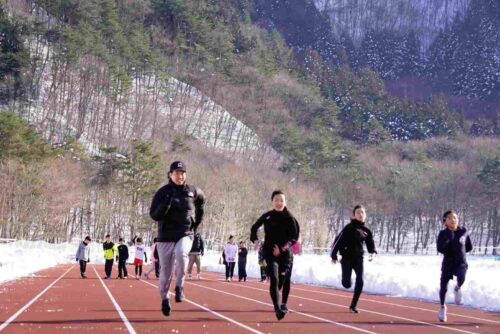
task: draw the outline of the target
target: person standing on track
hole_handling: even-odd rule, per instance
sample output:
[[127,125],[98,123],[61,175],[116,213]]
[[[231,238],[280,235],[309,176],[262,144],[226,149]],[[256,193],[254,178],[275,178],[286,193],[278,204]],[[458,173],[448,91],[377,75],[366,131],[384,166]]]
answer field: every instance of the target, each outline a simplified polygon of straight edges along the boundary
[[363,289],[363,278],[364,258],[363,243],[365,243],[370,255],[369,262],[373,259],[374,254],[377,254],[372,231],[365,225],[366,217],[366,211],[364,205],[356,205],[353,210],[353,216],[350,223],[344,227],[340,234],[336,237],[332,246],[331,256],[333,265],[338,262],[337,254],[339,251],[342,256],[341,260],[342,276],[342,285],[347,289],[352,286],[352,271],[354,270],[356,277],[353,299],[349,308],[352,313],[360,313],[357,309],[357,304]]
[[120,236],[119,240],[119,244],[117,248],[118,252],[117,258],[118,264],[118,278],[121,279],[127,279],[128,277],[128,272],[126,266],[126,261],[128,260],[129,256],[128,248],[124,240]]
[[117,251],[117,249],[115,245],[111,240],[111,238],[109,234],[105,235],[105,240],[103,244],[104,257],[105,261],[105,275],[104,279],[110,279],[111,277],[114,261]]
[[160,263],[160,293],[162,300],[161,310],[165,316],[170,316],[171,308],[169,300],[169,292],[174,266],[176,269],[175,302],[182,302],[185,298],[184,291],[184,283],[185,273],[188,262],[188,254],[192,246],[193,236],[199,225],[203,222],[204,212],[205,196],[199,188],[186,184],[186,165],[180,161],[176,161],[171,164],[169,172],[169,183],[158,190],[153,199],[150,210],[150,215],[152,219],[158,222],[158,241],[157,246]]
[[460,227],[457,213],[454,211],[446,211],[443,215],[442,220],[446,228],[440,231],[437,240],[437,250],[444,255],[441,268],[440,289],[439,294],[441,306],[438,315],[439,322],[447,322],[447,309],[445,302],[448,282],[453,279],[453,275],[457,277],[457,283],[454,289],[455,296],[455,303],[458,305],[462,304],[462,295],[461,288],[464,283],[468,266],[466,259],[466,253],[471,251],[473,248],[469,233],[464,227]]
[[142,269],[143,263],[147,263],[147,255],[145,249],[145,247],[142,241],[142,238],[135,236],[137,237],[134,237],[133,241],[135,245],[135,260],[134,258],[135,271],[136,279],[141,279],[142,273]]
[[157,245],[157,238],[155,237],[153,241],[153,245],[151,247],[151,251],[152,265],[150,269],[150,270],[145,273],[145,277],[149,280],[149,275],[153,272],[151,271],[155,271],[155,275],[158,280],[160,273],[160,265],[158,252]]
[[238,250],[238,246],[235,244],[233,235],[230,235],[229,238],[228,242],[225,247],[223,255],[225,259],[226,271],[226,281],[232,281],[233,279],[234,271]]
[[[265,240],[263,250],[264,255],[267,265],[267,273],[270,278],[270,295],[273,302],[275,312],[278,320],[283,319],[288,311],[287,302],[290,290],[290,284],[293,265],[293,255],[290,248],[298,240],[300,229],[298,222],[286,206],[286,200],[285,195],[280,189],[273,192],[271,197],[273,208],[274,209],[263,214],[251,228],[251,234],[250,239],[253,243],[258,240],[257,231],[264,224]],[[282,288],[281,305],[279,303],[280,291]]]
[[90,249],[89,245],[91,241],[91,240],[90,236],[86,236],[85,238],[79,246],[77,250],[76,257],[76,261],[79,262],[80,268],[81,276],[83,279],[87,278],[86,273],[86,266],[89,261],[90,263]]
[[242,240],[239,245],[238,254],[238,277],[240,282],[242,281],[246,282],[247,276],[246,267],[248,250],[245,243]]
[[193,265],[196,264],[197,270],[197,280],[201,279],[201,258],[204,254],[204,243],[200,233],[196,233],[193,240],[193,244],[189,254],[188,273],[188,278],[192,280],[192,273]]

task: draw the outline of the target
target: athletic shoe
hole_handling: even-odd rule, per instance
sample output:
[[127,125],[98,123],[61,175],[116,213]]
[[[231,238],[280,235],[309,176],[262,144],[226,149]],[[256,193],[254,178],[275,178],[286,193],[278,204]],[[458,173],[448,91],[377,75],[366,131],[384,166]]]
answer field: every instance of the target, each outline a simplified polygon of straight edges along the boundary
[[281,308],[276,308],[275,311],[276,316],[278,320],[282,320],[285,316],[287,314],[280,309]]
[[151,279],[149,278],[149,274],[147,273],[145,273],[145,276],[147,280]]
[[200,280],[201,280],[202,276],[201,278],[201,274],[197,274],[197,279]]
[[457,284],[457,286],[455,286],[454,290],[455,304],[458,305],[462,305],[462,293],[460,288]]
[[141,276],[136,276],[136,279],[139,280],[140,280]]
[[356,307],[357,306],[350,306],[349,310],[350,310],[351,313],[358,314],[359,312]]
[[229,278],[226,278],[226,281],[229,282]]
[[447,310],[447,306],[445,305],[441,305],[438,315],[438,317],[439,321],[444,322],[448,321],[447,320],[447,313],[446,315]]
[[164,316],[169,316],[171,311],[170,302],[169,304],[169,299],[163,299],[162,303],[162,307],[161,310]]
[[176,287],[175,290],[175,300],[178,304],[179,303],[183,301],[184,301],[185,297],[183,292],[183,288],[181,287]]
[[286,304],[282,304],[280,308],[282,312],[286,313],[284,314],[288,313],[288,309]]

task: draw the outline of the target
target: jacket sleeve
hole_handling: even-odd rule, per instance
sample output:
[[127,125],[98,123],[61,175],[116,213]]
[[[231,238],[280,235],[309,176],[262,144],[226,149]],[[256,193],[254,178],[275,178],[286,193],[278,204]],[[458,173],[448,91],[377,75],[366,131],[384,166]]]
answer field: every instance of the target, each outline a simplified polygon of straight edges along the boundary
[[300,227],[297,220],[293,216],[291,217],[292,221],[290,233],[290,240],[288,240],[282,248],[281,250],[283,251],[287,251],[296,243],[299,238],[300,231]]
[[158,221],[164,218],[170,208],[171,202],[171,197],[166,189],[160,189],[155,195],[152,202],[150,209],[150,216],[153,220]]
[[77,249],[77,251],[75,257],[78,261],[80,258],[80,250],[81,246],[79,245]]
[[144,251],[144,256],[145,258],[144,263],[147,263],[147,253],[148,252]]
[[470,237],[471,236],[467,233],[466,239],[466,243],[465,248],[466,246],[466,252],[468,252],[472,251],[473,247]]
[[368,229],[368,235],[365,241],[368,251],[370,254],[377,253],[373,237],[373,233],[372,231]]
[[204,243],[203,238],[202,240],[200,236],[201,249],[200,250],[202,257],[204,254]]
[[438,236],[437,243],[437,251],[443,254],[446,254],[449,248],[451,241],[451,234],[446,230],[441,230]]
[[193,229],[195,233],[199,225],[203,223],[204,215],[205,196],[202,190],[198,188],[196,188],[196,195],[194,203],[195,205],[195,222],[193,228]]
[[338,259],[337,254],[340,248],[344,243],[347,227],[348,226],[344,227],[340,233],[334,240],[333,245],[332,243],[332,248],[330,256],[331,256],[332,260],[336,260]]
[[264,224],[264,215],[263,215],[253,224],[251,228],[251,232],[250,239],[253,244],[257,239],[258,239],[257,234],[258,229]]

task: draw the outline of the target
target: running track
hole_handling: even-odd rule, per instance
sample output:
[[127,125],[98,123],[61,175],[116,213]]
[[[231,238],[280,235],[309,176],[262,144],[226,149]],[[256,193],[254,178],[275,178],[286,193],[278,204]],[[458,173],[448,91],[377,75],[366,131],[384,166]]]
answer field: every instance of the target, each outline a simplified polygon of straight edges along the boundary
[[[164,317],[159,310],[161,302],[158,291],[156,279],[141,281],[133,279],[104,281],[99,278],[103,273],[103,265],[89,265],[87,271],[89,279],[80,279],[78,266],[64,265],[39,272],[37,276],[0,285],[0,333],[150,333],[214,333],[221,334],[258,333],[294,334],[307,333],[431,333],[455,334],[464,333],[500,333],[500,313],[490,313],[448,305],[448,323],[437,322],[437,304],[381,296],[363,295],[358,306],[361,313],[357,315],[347,312],[352,292],[294,284],[288,303],[290,311],[284,320],[278,322],[275,317],[268,292],[268,284],[251,280],[245,283],[225,282],[220,274],[205,273],[203,280],[186,281],[186,302],[176,303],[172,300],[173,311],[170,317]],[[116,265],[112,274],[116,275]]]

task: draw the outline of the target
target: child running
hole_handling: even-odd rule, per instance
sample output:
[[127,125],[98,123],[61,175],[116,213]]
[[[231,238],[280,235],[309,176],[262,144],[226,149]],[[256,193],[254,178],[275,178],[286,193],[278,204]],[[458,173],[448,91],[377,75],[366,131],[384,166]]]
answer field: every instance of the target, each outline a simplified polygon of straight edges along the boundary
[[353,299],[349,308],[352,313],[358,314],[357,304],[363,289],[363,256],[364,252],[362,243],[366,243],[367,250],[371,255],[369,259],[371,262],[373,254],[377,254],[374,243],[372,231],[365,225],[366,217],[366,211],[364,205],[356,205],[353,210],[353,216],[350,223],[344,227],[340,234],[336,237],[332,247],[331,256],[333,264],[336,264],[338,260],[337,255],[338,251],[342,256],[341,260],[342,276],[342,285],[347,289],[352,286],[352,271],[354,270],[356,277]]
[[85,279],[87,278],[86,273],[86,266],[89,261],[90,263],[90,249],[89,245],[91,241],[91,240],[90,236],[86,236],[85,238],[79,246],[77,250],[76,257],[76,261],[79,262],[81,275],[82,278]]
[[[278,320],[283,319],[288,311],[287,302],[290,290],[290,283],[293,264],[293,255],[289,248],[298,240],[300,229],[298,222],[286,206],[286,200],[285,195],[281,190],[277,190],[272,193],[271,197],[273,210],[267,212],[258,219],[256,223],[252,226],[250,240],[253,242],[257,241],[257,231],[264,224],[265,240],[263,248],[264,257],[267,264],[267,273],[270,278],[270,294],[273,304],[276,316]],[[279,300],[280,294],[280,290],[282,290],[281,305]]]
[[441,306],[438,315],[439,322],[447,322],[447,308],[445,304],[445,300],[448,282],[453,279],[453,275],[457,277],[457,283],[454,288],[455,298],[455,303],[459,306],[462,302],[462,295],[461,288],[464,283],[468,266],[466,259],[466,253],[471,251],[473,248],[469,233],[464,227],[460,227],[457,213],[454,211],[446,211],[443,215],[442,220],[446,228],[440,231],[437,241],[437,250],[444,255],[441,268],[440,290],[439,294]]
[[147,262],[147,255],[145,249],[145,247],[142,242],[142,238],[138,237],[134,237],[133,241],[136,247],[134,264],[135,266],[135,271],[136,279],[141,279],[142,273],[142,268],[143,262]]

